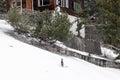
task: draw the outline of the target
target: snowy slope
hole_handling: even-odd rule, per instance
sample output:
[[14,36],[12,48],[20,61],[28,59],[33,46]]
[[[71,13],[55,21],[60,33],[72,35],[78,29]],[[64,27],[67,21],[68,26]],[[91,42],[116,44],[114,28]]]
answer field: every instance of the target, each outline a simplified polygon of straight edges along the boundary
[[[0,20],[0,80],[120,80],[119,74],[120,76],[120,70],[116,69],[99,67],[90,63],[86,62],[82,60],[71,57],[60,56],[49,52],[35,47],[21,42],[15,39],[4,33],[4,32],[8,30],[12,30],[14,29],[10,26],[4,21]],[[60,61],[62,57],[64,60],[65,67],[61,67],[60,65]]]

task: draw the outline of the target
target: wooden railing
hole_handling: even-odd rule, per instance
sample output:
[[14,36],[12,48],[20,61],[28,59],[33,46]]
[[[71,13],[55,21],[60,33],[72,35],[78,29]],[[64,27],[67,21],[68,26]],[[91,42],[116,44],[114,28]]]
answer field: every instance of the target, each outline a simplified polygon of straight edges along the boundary
[[113,60],[103,59],[105,58],[101,59],[103,58],[99,58],[93,57],[89,55],[84,55],[68,49],[65,49],[61,47],[55,45],[56,49],[55,53],[62,55],[72,56],[86,61],[94,64],[100,66],[105,67],[116,68],[120,69],[120,63]]

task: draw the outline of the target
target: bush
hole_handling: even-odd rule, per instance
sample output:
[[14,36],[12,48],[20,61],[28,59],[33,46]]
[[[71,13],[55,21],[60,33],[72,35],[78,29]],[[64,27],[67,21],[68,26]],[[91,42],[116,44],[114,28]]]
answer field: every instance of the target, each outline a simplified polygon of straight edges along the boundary
[[66,41],[71,35],[70,28],[72,24],[69,20],[68,17],[68,15],[66,14],[60,14],[62,15],[57,14],[56,16],[55,14],[55,18],[53,22],[53,27],[52,25],[53,29],[53,38],[61,41]]
[[31,25],[30,19],[29,15],[27,15],[23,13],[24,14],[21,14],[20,20],[18,24],[17,29],[22,32],[29,32]]
[[8,19],[10,23],[18,33],[27,32],[30,30],[30,22],[31,24],[30,19],[29,15],[24,14],[23,12],[21,15],[18,9],[19,8],[14,7],[15,8],[11,8],[8,12],[7,14],[8,18]]
[[35,19],[36,27],[35,32],[35,36],[39,38],[44,38],[44,39],[48,37],[50,36],[48,35],[52,33],[49,32],[51,32],[50,27],[51,29],[52,19],[52,15],[47,9],[46,11],[40,12],[37,13]]
[[8,18],[9,21],[12,26],[16,29],[18,25],[18,24],[20,21],[21,15],[20,15],[18,10],[15,6],[14,8],[11,8],[8,12],[7,14]]
[[70,37],[70,30],[69,32],[71,24],[68,18],[67,14],[63,14],[59,15],[60,14],[55,14],[55,15],[54,17],[50,11],[42,11],[44,12],[39,12],[36,17],[36,22],[37,26],[35,31],[36,37],[38,37],[44,39],[48,39],[49,38],[53,40],[53,39],[56,40],[65,41],[68,37],[69,35]]
[[7,0],[0,0],[0,13],[6,13],[7,9]]

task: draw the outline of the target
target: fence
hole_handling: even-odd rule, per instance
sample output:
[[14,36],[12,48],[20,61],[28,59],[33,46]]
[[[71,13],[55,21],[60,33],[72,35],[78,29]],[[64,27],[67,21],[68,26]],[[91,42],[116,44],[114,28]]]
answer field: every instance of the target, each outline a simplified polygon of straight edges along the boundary
[[100,58],[96,58],[89,55],[83,55],[74,51],[65,49],[65,48],[60,47],[55,45],[54,47],[56,47],[56,52],[55,53],[62,55],[72,56],[77,58],[82,59],[89,62],[99,66],[106,67],[115,68],[120,69],[120,63],[115,61],[104,59]]

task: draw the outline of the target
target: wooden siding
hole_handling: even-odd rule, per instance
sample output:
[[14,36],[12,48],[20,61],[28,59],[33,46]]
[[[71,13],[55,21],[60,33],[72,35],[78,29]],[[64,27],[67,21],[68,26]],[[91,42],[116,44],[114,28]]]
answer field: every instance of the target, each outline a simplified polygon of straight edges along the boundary
[[31,10],[32,10],[32,0],[26,0],[26,9]]
[[56,0],[50,0],[50,3],[53,9],[56,7]]

